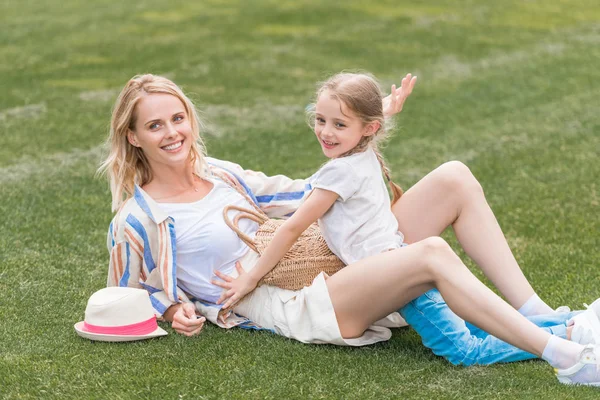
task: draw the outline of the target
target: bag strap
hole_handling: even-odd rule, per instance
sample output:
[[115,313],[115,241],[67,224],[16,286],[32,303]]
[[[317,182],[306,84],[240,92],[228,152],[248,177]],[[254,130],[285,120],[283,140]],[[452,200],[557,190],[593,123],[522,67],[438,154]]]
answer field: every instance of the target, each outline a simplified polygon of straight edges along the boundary
[[[240,230],[238,225],[240,219],[245,218],[255,221],[260,225],[264,224],[269,219],[262,209],[259,208],[237,181],[227,174],[222,172],[218,172],[213,169],[212,174],[220,179],[240,194],[254,209],[248,209],[233,205],[225,206],[223,212],[223,217],[226,224],[237,234],[239,238],[258,254],[260,254],[253,239]],[[233,222],[229,219],[228,212],[231,210],[235,210],[240,211],[240,214],[236,215]]]
[[[239,220],[243,218],[249,219],[254,221],[261,225],[268,221],[268,217],[253,210],[247,209],[234,205],[224,206],[223,213],[224,222],[237,234],[239,238],[258,254],[260,254],[254,240],[239,229]],[[232,210],[236,210],[241,212],[235,217],[233,222],[230,220],[228,212]]]
[[248,194],[240,184],[229,175],[220,171],[212,170],[211,172],[213,176],[215,176],[222,180],[225,183],[238,192],[241,196],[245,198],[248,203],[260,214],[267,218],[268,218],[264,212],[254,201]]

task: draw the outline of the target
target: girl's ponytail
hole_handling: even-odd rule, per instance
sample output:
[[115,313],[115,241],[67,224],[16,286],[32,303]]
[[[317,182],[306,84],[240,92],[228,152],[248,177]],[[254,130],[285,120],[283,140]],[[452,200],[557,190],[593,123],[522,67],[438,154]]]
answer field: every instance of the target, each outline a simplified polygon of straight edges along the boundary
[[392,207],[396,203],[403,194],[403,191],[400,186],[396,184],[392,181],[390,169],[387,166],[383,157],[377,148],[373,147],[374,153],[375,153],[392,192],[393,197],[391,203]]

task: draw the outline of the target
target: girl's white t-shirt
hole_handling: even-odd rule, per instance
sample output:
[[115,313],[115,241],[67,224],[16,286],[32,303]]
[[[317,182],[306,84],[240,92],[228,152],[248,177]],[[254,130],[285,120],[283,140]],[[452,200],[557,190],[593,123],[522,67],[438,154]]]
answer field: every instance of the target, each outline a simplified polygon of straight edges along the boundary
[[390,208],[390,200],[382,174],[381,167],[373,150],[369,147],[366,151],[345,157],[332,159],[311,177],[311,185],[315,188],[325,189],[337,193],[339,197],[330,209],[317,222],[329,247],[346,265],[384,251],[402,247],[404,236],[398,229],[398,223]]
[[[226,225],[223,218],[223,208],[228,205],[236,205],[243,208],[252,209],[244,197],[231,187],[218,179],[208,178],[214,185],[213,189],[201,200],[191,203],[158,203],[160,207],[174,219],[176,238],[176,260],[178,286],[195,297],[212,303],[216,303],[223,289],[212,284],[211,280],[214,276],[214,270],[218,270],[230,276],[235,267],[235,262],[241,258],[249,249],[233,230]],[[253,238],[258,228],[258,224],[248,219],[240,219],[239,224],[240,230]],[[230,211],[229,216],[231,221],[240,212],[236,211]]]

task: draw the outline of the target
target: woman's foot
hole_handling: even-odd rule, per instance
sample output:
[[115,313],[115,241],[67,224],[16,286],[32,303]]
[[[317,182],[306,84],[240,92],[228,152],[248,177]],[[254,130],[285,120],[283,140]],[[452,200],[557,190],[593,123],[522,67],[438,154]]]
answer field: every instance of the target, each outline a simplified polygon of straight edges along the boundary
[[600,346],[586,345],[579,357],[579,361],[571,367],[566,369],[555,369],[557,377],[560,383],[572,385],[600,386]]

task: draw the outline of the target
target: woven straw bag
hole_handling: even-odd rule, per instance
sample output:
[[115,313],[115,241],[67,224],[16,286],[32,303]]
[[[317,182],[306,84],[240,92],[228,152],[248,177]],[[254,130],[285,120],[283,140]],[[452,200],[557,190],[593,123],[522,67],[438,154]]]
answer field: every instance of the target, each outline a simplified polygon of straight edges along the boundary
[[[298,290],[310,285],[315,277],[322,272],[332,275],[344,267],[343,262],[331,252],[325,241],[317,224],[313,223],[299,238],[296,242],[273,269],[260,280],[259,286],[265,284],[291,290]],[[277,230],[285,221],[268,218],[265,214],[257,211],[230,205],[224,208],[223,214],[226,224],[255,252],[262,255],[274,236]],[[259,227],[254,239],[246,235],[239,229],[238,224],[241,218],[250,219],[258,223]],[[240,211],[232,222],[227,215],[230,210]]]

